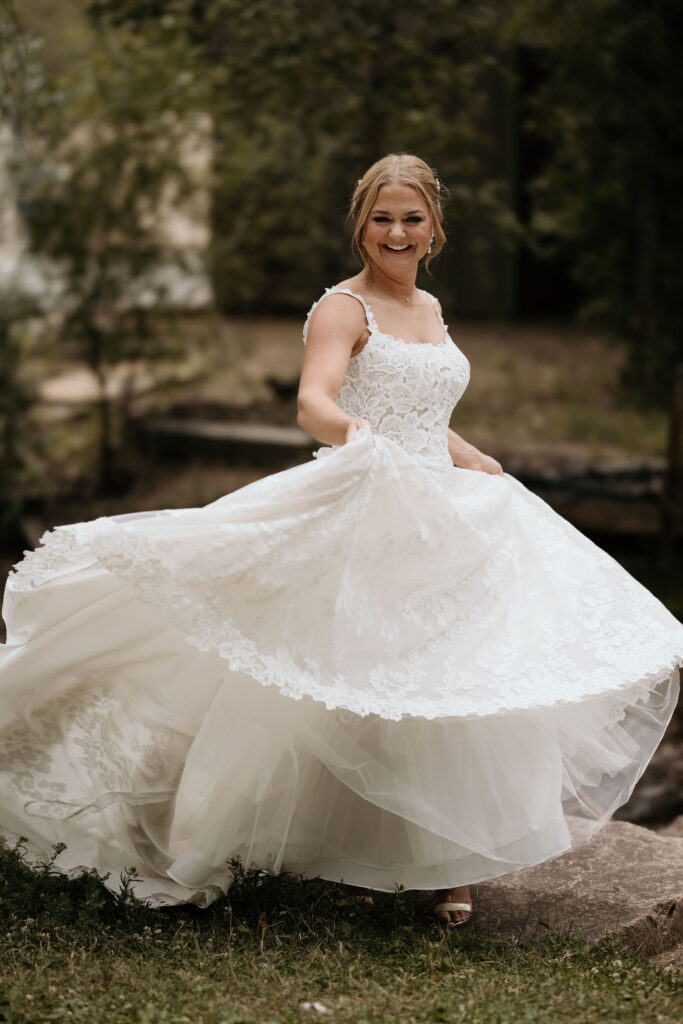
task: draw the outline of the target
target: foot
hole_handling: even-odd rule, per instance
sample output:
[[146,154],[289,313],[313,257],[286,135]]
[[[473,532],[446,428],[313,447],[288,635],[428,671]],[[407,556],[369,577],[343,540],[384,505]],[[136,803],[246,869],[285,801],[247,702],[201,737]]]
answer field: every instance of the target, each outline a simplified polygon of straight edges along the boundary
[[439,923],[450,926],[463,925],[471,917],[471,910],[464,909],[448,910],[444,908],[437,910],[438,905],[444,903],[458,903],[467,904],[471,907],[470,889],[466,886],[435,890],[434,912]]

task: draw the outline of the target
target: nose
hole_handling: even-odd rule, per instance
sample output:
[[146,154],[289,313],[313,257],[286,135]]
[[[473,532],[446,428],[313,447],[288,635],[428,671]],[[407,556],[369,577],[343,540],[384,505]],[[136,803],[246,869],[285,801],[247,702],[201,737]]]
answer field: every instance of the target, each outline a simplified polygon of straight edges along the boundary
[[396,221],[392,223],[390,231],[390,237],[400,239],[404,238],[404,232],[403,227],[400,221],[398,222]]

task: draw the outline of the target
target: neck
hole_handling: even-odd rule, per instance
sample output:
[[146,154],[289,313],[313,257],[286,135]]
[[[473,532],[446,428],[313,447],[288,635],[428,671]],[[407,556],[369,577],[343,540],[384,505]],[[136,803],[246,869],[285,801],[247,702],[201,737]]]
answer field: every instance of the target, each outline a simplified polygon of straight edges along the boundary
[[406,304],[412,302],[415,294],[415,284],[416,276],[415,272],[409,270],[406,274],[399,276],[392,276],[380,268],[368,266],[365,271],[368,282],[373,288],[386,293]]

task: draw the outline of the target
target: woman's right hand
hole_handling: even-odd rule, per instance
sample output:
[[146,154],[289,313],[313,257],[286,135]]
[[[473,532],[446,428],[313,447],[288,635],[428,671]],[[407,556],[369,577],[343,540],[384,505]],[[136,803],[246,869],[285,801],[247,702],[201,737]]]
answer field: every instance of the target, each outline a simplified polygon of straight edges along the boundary
[[372,434],[372,426],[367,420],[360,418],[352,418],[347,426],[344,439],[344,444],[348,443],[355,438],[359,430],[367,426]]

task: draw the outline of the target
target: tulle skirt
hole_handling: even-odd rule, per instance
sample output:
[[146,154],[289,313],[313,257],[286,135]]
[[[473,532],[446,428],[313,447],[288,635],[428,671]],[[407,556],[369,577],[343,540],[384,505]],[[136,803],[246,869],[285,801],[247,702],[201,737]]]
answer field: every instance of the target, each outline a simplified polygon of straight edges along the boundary
[[136,894],[156,906],[183,901],[205,905],[229,889],[231,857],[270,871],[286,870],[384,890],[437,888],[480,881],[550,858],[588,840],[628,797],[655,749],[675,708],[683,659],[683,625],[614,561],[513,478],[419,462],[397,445],[364,429],[344,448],[324,450],[317,460],[266,478],[202,508],[111,517],[52,530],[9,578],[3,610],[9,638],[0,651],[0,826],[10,841],[26,836],[31,856],[45,856],[56,841],[67,844],[55,864],[66,872],[95,866],[115,889],[123,869],[137,868]]

